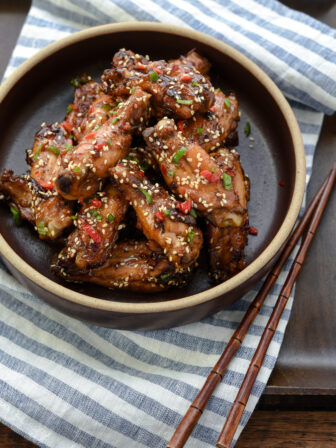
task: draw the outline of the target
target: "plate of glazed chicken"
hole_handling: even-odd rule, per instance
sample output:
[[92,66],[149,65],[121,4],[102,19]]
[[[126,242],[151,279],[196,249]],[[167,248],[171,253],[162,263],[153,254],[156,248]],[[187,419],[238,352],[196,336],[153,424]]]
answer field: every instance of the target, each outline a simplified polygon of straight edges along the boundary
[[[4,239],[19,255],[30,268],[24,271],[24,282],[41,297],[71,315],[111,326],[126,326],[118,320],[118,312],[132,313],[132,305],[139,322],[127,323],[126,327],[158,327],[195,320],[223,306],[218,302],[211,307],[203,305],[224,296],[222,286],[228,284],[226,305],[260,276],[276,252],[275,246],[256,271],[249,273],[245,282],[231,282],[243,275],[272,242],[288,214],[295,188],[297,203],[304,183],[296,178],[298,160],[302,156],[299,144],[294,149],[286,119],[277,102],[282,101],[280,91],[272,95],[254,73],[236,75],[238,64],[253,64],[245,58],[237,61],[226,47],[226,67],[224,71],[212,38],[195,41],[192,31],[175,37],[180,44],[165,53],[152,41],[148,46],[149,34],[162,33],[162,48],[168,45],[164,25],[152,25],[153,31],[141,31],[141,24],[134,25],[133,35],[122,49],[116,47],[118,32],[90,34],[76,40],[76,35],[66,44],[46,54],[21,77],[6,97],[12,109],[21,91],[27,101],[12,123],[5,139],[11,148],[1,158],[0,188]],[[92,41],[110,37],[112,45],[94,60]],[[167,304],[171,317],[166,323],[142,323],[153,313],[163,312]],[[25,90],[30,83],[35,84],[49,73],[50,81],[36,96]],[[64,52],[61,65],[67,68],[57,76],[51,68]],[[87,61],[71,43],[80,45],[87,44]],[[267,129],[268,123],[277,118],[281,130],[270,136],[274,123]],[[257,96],[257,104],[253,104],[248,85],[249,78]],[[17,275],[18,266],[2,252],[9,267]],[[298,208],[297,204],[286,227],[291,229]],[[269,117],[253,110],[263,107],[269,107]],[[194,314],[188,316],[187,298]],[[72,55],[74,68],[66,66]],[[137,34],[143,39],[140,52]],[[278,149],[286,142],[282,155]],[[35,270],[32,278],[29,269]]]

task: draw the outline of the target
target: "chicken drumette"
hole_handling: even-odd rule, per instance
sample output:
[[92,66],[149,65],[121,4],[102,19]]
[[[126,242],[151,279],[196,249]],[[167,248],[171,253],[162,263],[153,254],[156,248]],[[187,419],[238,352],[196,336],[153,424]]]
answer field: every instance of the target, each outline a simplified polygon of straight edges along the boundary
[[155,61],[151,61],[146,57],[134,53],[131,51],[121,50],[114,55],[111,69],[105,71],[102,77],[102,83],[106,92],[116,96],[121,96],[128,95],[135,86],[139,86],[152,95],[151,101],[154,111],[157,116],[169,115],[175,117],[185,119],[192,117],[197,112],[206,112],[212,105],[214,101],[214,89],[208,79],[197,71],[191,63],[185,64],[168,63],[163,60]]
[[[143,134],[147,144],[159,164],[161,172],[167,184],[173,192],[190,202],[190,207],[197,209],[201,216],[205,217],[209,224],[218,230],[220,236],[222,228],[231,228],[240,229],[241,239],[241,245],[235,244],[234,254],[236,259],[243,260],[244,255],[243,250],[246,243],[246,237],[248,225],[247,220],[246,198],[246,188],[237,153],[226,150],[220,151],[216,157],[212,157],[196,143],[190,143],[178,132],[173,120],[164,118],[153,128],[146,129]],[[220,258],[220,250],[211,255],[211,266],[216,268],[216,279],[220,280],[236,272],[230,265],[225,257]],[[222,250],[232,251],[228,237],[222,241]],[[215,242],[216,249],[220,244],[215,241],[212,227],[209,227],[208,231],[210,235],[210,246],[212,247],[211,241]],[[238,249],[240,253],[240,259],[238,255]],[[238,265],[242,268],[242,262]],[[232,260],[229,254],[228,259]]]
[[106,261],[117,238],[119,226],[124,218],[128,205],[120,191],[111,184],[108,184],[104,191],[97,194],[94,198],[82,201],[81,209],[78,214],[74,216],[74,223],[76,228],[69,236],[66,242],[66,246],[59,254],[53,268],[54,272],[64,277],[68,274],[86,273],[91,268],[102,265]]
[[125,289],[140,292],[151,293],[163,290],[173,286],[183,286],[186,282],[186,273],[177,271],[173,265],[162,252],[152,250],[148,241],[141,241],[129,240],[125,241],[117,242],[114,246],[110,256],[103,265],[97,268],[91,269],[86,273],[75,273],[65,276],[66,280],[71,281],[90,282],[105,286],[111,289]]
[[127,155],[132,139],[132,134],[136,131],[141,130],[146,123],[150,112],[149,103],[150,95],[137,87],[127,101],[118,105],[112,112],[112,117],[96,130],[86,135],[84,139],[75,147],[71,149],[61,157],[57,171],[56,187],[59,193],[64,197],[68,199],[83,199],[91,196],[98,191],[102,179],[108,177],[108,170],[114,166],[119,160]]
[[196,225],[195,219],[190,215],[183,212],[183,206],[174,198],[159,184],[153,184],[146,178],[136,162],[131,160],[126,160],[121,163],[111,170],[111,174],[136,212],[138,222],[138,226],[150,242],[152,250],[160,252],[163,251],[167,258],[171,262],[178,268],[186,268],[194,264],[199,255],[203,240],[202,234],[200,230]]

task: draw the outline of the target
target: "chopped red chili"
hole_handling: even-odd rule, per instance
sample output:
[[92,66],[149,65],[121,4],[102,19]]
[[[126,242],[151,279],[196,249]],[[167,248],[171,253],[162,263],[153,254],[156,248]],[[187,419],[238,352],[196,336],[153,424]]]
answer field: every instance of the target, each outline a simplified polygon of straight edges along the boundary
[[160,68],[155,68],[154,71],[160,75],[162,74],[162,70],[161,72]]
[[209,112],[210,111],[214,113],[215,111],[215,107],[213,106],[209,108]]
[[211,183],[215,183],[219,181],[220,179],[216,174],[212,173],[211,172],[207,170],[204,170],[200,172],[200,175],[206,179]]
[[144,176],[145,173],[143,172],[145,171],[139,170],[139,174],[142,176]]
[[130,123],[126,123],[123,128],[124,130],[128,130],[131,126]]
[[89,224],[85,222],[83,225],[83,230],[89,234],[89,235],[97,244],[101,242],[101,237],[97,230],[92,226]]
[[146,68],[145,65],[141,64],[139,64],[135,67],[140,70],[144,70]]
[[45,182],[42,180],[37,181],[39,182],[39,183],[44,189],[49,190],[53,189],[53,182],[50,180],[49,182]]
[[284,187],[285,185],[286,184],[282,181],[281,180],[278,184],[280,185],[278,186]]
[[176,205],[176,208],[183,212],[183,213],[188,214],[190,211],[192,207],[192,200],[187,200],[187,201],[180,203],[182,202],[178,202]]
[[95,137],[96,136],[96,132],[92,132],[88,134],[85,136],[85,139],[88,140]]
[[95,198],[90,201],[92,202],[90,202],[92,206],[98,208],[102,206],[102,204],[101,200]]
[[184,82],[188,82],[192,80],[192,77],[188,74],[182,74],[180,78],[181,81]]
[[184,122],[183,120],[179,120],[176,124],[177,124],[177,127],[178,131],[183,131],[184,127]]
[[94,147],[95,150],[99,150],[106,144],[102,143],[98,143],[100,144],[96,144]]
[[62,125],[64,129],[68,132],[71,132],[73,129],[73,125],[70,123],[66,121],[62,122]]
[[161,222],[164,222],[165,221],[165,217],[163,213],[164,212],[159,211],[155,213],[155,217]]
[[229,171],[226,173],[232,177],[233,177],[236,175],[232,172]]
[[255,227],[251,226],[249,228],[249,234],[254,235],[258,235],[258,231]]
[[161,170],[163,175],[166,175],[167,173],[167,169],[165,165],[163,164],[161,164]]

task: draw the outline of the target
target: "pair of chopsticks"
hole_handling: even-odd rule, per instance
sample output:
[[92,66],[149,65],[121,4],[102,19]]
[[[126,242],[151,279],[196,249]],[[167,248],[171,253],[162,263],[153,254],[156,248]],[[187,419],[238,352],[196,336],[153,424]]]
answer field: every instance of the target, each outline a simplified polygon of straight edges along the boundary
[[272,338],[276,330],[296,279],[300,271],[332,190],[336,177],[336,161],[332,169],[309,205],[286,245],[274,267],[267,277],[259,292],[251,304],[239,326],[229,341],[223,353],[207,378],[202,388],[182,419],[166,448],[182,448],[191,434],[216,387],[220,382],[230,362],[241,345],[245,336],[263,304],[268,294],[275,283],[286,261],[306,228],[301,244],[273,310],[248,369],[217,442],[217,448],[229,448],[231,444],[250,395],[252,389]]

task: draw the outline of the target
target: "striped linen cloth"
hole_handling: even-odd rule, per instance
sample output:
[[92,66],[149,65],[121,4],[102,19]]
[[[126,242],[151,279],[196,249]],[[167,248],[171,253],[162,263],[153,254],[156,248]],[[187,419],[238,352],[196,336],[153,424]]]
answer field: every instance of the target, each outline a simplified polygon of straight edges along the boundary
[[[33,296],[9,274],[1,264],[0,276],[0,418],[5,424],[42,447],[134,448],[151,447],[164,447],[244,314],[259,287],[260,283],[231,307],[197,323],[168,330],[142,332],[111,330],[80,322],[61,314]],[[273,0],[154,0],[34,0],[6,72],[5,77],[30,56],[49,43],[89,26],[123,21],[142,20],[171,23],[199,30],[228,43],[247,55],[269,74],[290,100],[302,131],[307,157],[307,183],[311,172],[314,151],[321,127],[324,113],[332,113],[336,108],[336,31],[305,15],[294,11]],[[249,364],[288,270],[288,263],[239,350],[186,446],[190,448],[213,447]],[[270,346],[235,437],[235,442],[250,417],[268,380],[277,358],[292,305],[291,297]]]

